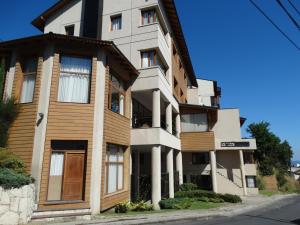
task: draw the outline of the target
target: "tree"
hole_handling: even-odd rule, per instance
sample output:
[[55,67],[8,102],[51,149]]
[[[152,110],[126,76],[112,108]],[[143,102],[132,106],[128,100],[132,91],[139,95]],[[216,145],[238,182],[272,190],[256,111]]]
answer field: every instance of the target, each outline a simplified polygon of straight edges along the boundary
[[0,58],[0,96],[1,100],[3,98],[4,80],[4,60]]
[[274,174],[274,167],[282,173],[286,173],[290,165],[290,160],[293,154],[292,149],[288,142],[286,140],[282,142],[280,138],[270,131],[270,124],[267,122],[261,122],[259,123],[253,123],[248,126],[247,131],[252,137],[256,139],[257,145],[257,149],[254,153],[254,156],[257,162],[260,173],[265,176],[272,175]]

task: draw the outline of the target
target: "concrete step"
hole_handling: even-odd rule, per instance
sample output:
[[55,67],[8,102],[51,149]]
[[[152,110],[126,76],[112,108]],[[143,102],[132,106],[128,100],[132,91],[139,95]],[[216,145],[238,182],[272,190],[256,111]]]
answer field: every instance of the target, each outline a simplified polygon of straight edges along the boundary
[[40,224],[40,222],[60,221],[79,220],[90,220],[91,218],[91,210],[89,209],[76,209],[72,210],[52,210],[54,211],[48,210],[38,210],[34,211],[31,220],[32,224]]

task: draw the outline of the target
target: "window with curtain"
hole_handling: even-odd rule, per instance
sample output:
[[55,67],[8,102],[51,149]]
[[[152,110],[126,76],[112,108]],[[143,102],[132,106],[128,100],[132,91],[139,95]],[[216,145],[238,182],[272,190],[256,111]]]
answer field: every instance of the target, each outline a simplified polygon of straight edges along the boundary
[[145,51],[141,52],[141,66],[142,68],[146,68],[154,66],[158,66],[162,71],[165,75],[167,71],[168,70],[166,65],[163,62],[163,61],[159,55],[156,50],[148,50],[150,51]]
[[106,193],[108,194],[123,190],[124,188],[124,149],[122,146],[118,145],[109,144],[107,147],[106,162],[105,173],[106,171]]
[[256,188],[256,176],[246,176],[246,181],[248,189],[249,188]]
[[152,10],[146,10],[142,11],[142,25],[146,25],[156,23],[158,21],[157,14],[155,9],[150,9]]
[[20,103],[28,103],[33,102],[34,93],[36,77],[37,69],[37,60],[38,59],[33,58],[29,59],[24,62],[23,73],[23,79],[20,99]]
[[122,16],[120,15],[112,17],[111,18],[111,31],[121,30],[122,28]]
[[124,83],[119,78],[114,75],[111,74],[110,77],[110,83],[109,102],[109,106],[110,110],[121,115],[125,115],[125,92]]
[[205,113],[202,113],[198,114],[186,114],[181,116],[181,122],[182,132],[203,132],[208,131],[208,123],[207,114]]
[[66,56],[62,56],[60,66],[60,73],[58,93],[58,101],[60,102],[85,103],[89,103],[90,81],[92,64],[91,63],[91,59],[85,58],[74,57]]

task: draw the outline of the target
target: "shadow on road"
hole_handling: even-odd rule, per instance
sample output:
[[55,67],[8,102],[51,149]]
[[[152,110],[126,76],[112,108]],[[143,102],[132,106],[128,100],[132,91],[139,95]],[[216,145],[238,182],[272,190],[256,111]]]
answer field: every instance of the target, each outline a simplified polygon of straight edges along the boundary
[[300,225],[300,218],[292,221],[291,222],[297,225]]

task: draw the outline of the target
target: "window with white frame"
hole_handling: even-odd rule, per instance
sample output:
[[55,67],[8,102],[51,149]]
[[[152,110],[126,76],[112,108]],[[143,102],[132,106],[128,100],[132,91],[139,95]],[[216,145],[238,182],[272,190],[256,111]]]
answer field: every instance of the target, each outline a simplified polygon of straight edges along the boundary
[[248,189],[249,188],[256,188],[256,176],[246,176],[246,181]]
[[91,59],[87,58],[74,57],[68,56],[62,56],[60,64],[60,73],[58,93],[58,102],[81,103],[89,103],[90,82],[91,72]]
[[123,81],[116,76],[112,74],[110,76],[110,83],[109,102],[109,106],[110,110],[121,115],[124,115],[125,113],[125,89]]
[[120,15],[116,16],[111,17],[111,31],[121,30],[122,28],[122,16]]
[[142,25],[146,25],[156,23],[158,21],[157,14],[155,9],[151,9],[149,10],[143,10],[142,13]]
[[124,188],[124,147],[119,145],[109,144],[107,146],[106,163],[105,167],[106,177],[106,194],[108,194],[123,190]]
[[20,103],[28,103],[33,102],[34,92],[36,79],[37,71],[37,59],[35,58],[32,58],[25,60],[23,70],[23,77],[22,90],[20,98]]

